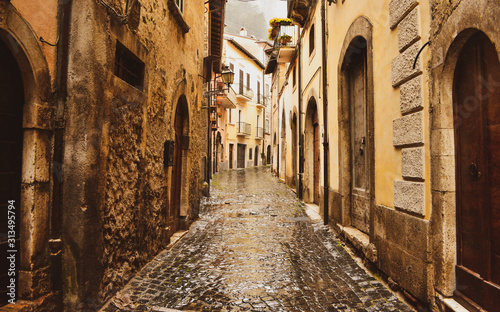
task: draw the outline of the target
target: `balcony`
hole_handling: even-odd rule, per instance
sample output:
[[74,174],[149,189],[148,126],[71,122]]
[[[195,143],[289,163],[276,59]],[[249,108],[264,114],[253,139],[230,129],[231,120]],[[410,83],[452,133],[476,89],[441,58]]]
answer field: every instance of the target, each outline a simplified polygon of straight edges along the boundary
[[256,104],[257,108],[264,108],[266,106],[264,102],[264,98],[262,94],[257,94],[256,100],[257,100]]
[[290,62],[294,54],[296,49],[298,36],[298,32],[297,27],[292,25],[290,26],[286,26],[282,25],[280,27],[274,43],[274,49],[278,51],[277,62],[280,63],[285,63]]
[[252,100],[254,97],[254,93],[251,89],[246,87],[245,85],[238,83],[234,85],[236,93],[236,98],[243,101],[247,102]]
[[250,136],[251,134],[251,124],[244,122],[238,122],[238,130],[237,135],[240,136]]
[[216,97],[217,101],[221,103],[222,107],[229,109],[232,109],[236,108],[236,94],[234,90],[230,86],[228,89],[224,89],[225,85],[223,88],[219,88],[219,92]]
[[261,127],[256,127],[256,139],[263,139],[264,137],[264,129]]

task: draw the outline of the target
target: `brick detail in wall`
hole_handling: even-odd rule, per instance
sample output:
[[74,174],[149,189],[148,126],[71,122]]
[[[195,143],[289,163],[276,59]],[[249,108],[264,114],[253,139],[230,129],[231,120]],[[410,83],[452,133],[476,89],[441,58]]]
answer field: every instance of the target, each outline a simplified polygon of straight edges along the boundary
[[396,180],[394,183],[394,203],[395,207],[408,212],[424,217],[425,215],[425,190],[424,183],[420,182],[415,182]]
[[399,51],[402,52],[418,40],[420,39],[419,22],[419,8],[415,7],[401,22],[397,27],[398,33],[398,43]]
[[408,115],[404,116],[393,121],[393,145],[397,147],[408,145],[419,144],[423,143],[423,112],[421,111]]

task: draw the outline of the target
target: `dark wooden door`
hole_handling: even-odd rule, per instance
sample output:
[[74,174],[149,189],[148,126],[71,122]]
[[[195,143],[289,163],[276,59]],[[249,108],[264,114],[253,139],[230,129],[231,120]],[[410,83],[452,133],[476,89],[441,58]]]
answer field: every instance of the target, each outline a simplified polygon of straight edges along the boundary
[[313,141],[314,155],[313,153],[314,161],[314,203],[319,204],[320,194],[320,185],[319,187],[320,181],[320,138],[319,123],[318,116],[316,111],[313,118]]
[[293,115],[292,124],[292,172],[293,170],[292,184],[296,190],[297,188],[298,190],[298,185],[296,185],[297,181],[297,161],[298,157],[297,152],[298,154],[297,141],[297,118],[295,114]]
[[258,166],[259,152],[259,147],[257,146],[255,147],[254,160],[254,166]]
[[478,33],[469,40],[460,54],[455,73],[454,88],[455,139],[456,153],[457,217],[457,230],[458,256],[456,270],[457,285],[455,294],[457,299],[464,304],[478,305],[489,311],[498,311],[500,304],[500,65],[495,47],[483,33]]
[[238,144],[237,147],[237,168],[245,168],[245,158],[246,146],[243,144]]
[[351,215],[352,225],[365,233],[369,233],[369,222],[370,218],[369,211],[370,202],[368,173],[369,173],[368,141],[367,122],[367,92],[366,81],[367,77],[366,66],[366,49],[360,53],[356,54],[348,70],[348,83],[350,111],[351,159]]
[[170,220],[174,226],[173,232],[179,229],[181,201],[181,188],[183,175],[182,170],[183,163],[182,162],[182,155],[183,137],[184,124],[185,118],[183,109],[179,108],[182,104],[179,103],[176,113],[175,122],[175,134],[174,157],[174,162],[172,176],[171,197]]
[[233,169],[233,150],[234,146],[235,145],[231,144],[229,146],[229,169]]
[[[21,73],[17,64],[16,60],[6,45],[0,39],[0,213],[2,214],[0,228],[0,267],[3,268],[8,268],[7,257],[7,250],[12,249],[19,249],[20,211],[21,207],[20,196],[22,165],[22,143],[23,139],[22,122],[22,116],[24,100],[24,91]],[[8,226],[7,222],[9,201],[13,201],[14,215],[9,215],[9,217],[14,216],[16,223],[16,248],[8,248]],[[6,304],[8,299],[6,294],[8,277],[6,269],[3,269],[0,273],[0,306]],[[18,253],[17,257],[19,260],[20,256]]]

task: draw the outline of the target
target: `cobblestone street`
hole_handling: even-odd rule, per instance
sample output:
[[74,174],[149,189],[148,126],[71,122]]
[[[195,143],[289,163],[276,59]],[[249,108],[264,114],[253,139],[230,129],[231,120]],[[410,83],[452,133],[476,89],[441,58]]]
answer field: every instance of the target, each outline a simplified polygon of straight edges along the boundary
[[211,191],[213,197],[203,203],[199,219],[187,234],[180,239],[174,247],[161,253],[151,262],[120,292],[101,310],[106,312],[123,311],[168,311],[172,309],[200,311],[413,311],[382,284],[363,270],[320,221],[311,221],[304,211],[304,207],[290,189],[268,173],[268,168],[250,168],[252,169],[227,171],[214,176]]

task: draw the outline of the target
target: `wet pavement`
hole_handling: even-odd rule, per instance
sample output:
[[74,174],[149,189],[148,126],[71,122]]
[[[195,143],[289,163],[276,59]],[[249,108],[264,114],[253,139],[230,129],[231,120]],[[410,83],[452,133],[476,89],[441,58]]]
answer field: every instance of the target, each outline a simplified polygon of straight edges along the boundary
[[214,176],[211,190],[212,198],[206,200],[202,206],[199,220],[193,224],[190,231],[176,243],[174,247],[161,253],[150,263],[114,298],[101,310],[105,312],[126,311],[167,311],[171,309],[200,311],[414,311],[403,303],[379,281],[366,273],[335,238],[333,233],[319,222],[312,222],[304,212],[304,207],[289,188],[272,177],[267,168],[252,168],[241,170],[227,171]]

